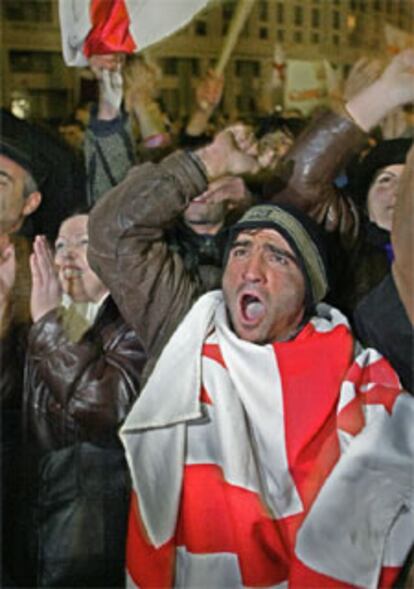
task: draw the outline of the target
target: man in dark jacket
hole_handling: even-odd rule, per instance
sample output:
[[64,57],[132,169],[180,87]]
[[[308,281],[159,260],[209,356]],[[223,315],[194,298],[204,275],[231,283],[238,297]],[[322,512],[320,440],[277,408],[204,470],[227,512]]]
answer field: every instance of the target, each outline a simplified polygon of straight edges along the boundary
[[[219,134],[213,143],[194,152],[177,152],[166,158],[159,164],[148,163],[132,168],[123,182],[98,201],[90,216],[90,246],[88,252],[91,265],[108,287],[124,317],[139,333],[145,343],[150,360],[156,358],[169,337],[192,304],[201,294],[219,286],[221,277],[222,243],[220,231],[224,228],[226,217],[237,209],[242,210],[250,204],[250,197],[242,180],[232,175],[259,168],[254,153],[253,137],[243,126]],[[101,229],[104,225],[106,229],[104,237]],[[121,213],[115,216],[114,211]]]
[[14,479],[16,451],[20,438],[20,405],[22,386],[24,355],[27,332],[30,321],[29,313],[30,281],[28,262],[30,250],[30,242],[24,236],[16,234],[21,228],[26,218],[40,206],[41,197],[28,156],[12,142],[2,139],[0,143],[0,190],[2,207],[0,213],[0,379],[2,422],[1,432],[2,436],[1,466],[2,470],[2,568],[4,582],[7,578],[9,541],[7,541],[13,524],[14,492]]

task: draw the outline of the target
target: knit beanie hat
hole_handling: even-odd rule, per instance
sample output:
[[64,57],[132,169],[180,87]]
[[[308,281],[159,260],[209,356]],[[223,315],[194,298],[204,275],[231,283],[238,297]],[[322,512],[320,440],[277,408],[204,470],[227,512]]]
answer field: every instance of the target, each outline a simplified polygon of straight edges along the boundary
[[370,186],[374,179],[376,173],[381,169],[387,166],[398,164],[405,164],[407,154],[414,140],[407,138],[400,138],[398,139],[386,140],[382,141],[372,149],[369,152],[360,162],[350,169],[350,186],[354,197],[358,200],[365,202]]
[[261,204],[252,207],[242,216],[240,220],[229,229],[229,236],[224,259],[224,265],[226,265],[232,243],[239,233],[244,230],[268,228],[274,229],[284,237],[296,255],[300,267],[305,278],[307,297],[307,306],[316,304],[323,299],[329,289],[328,282],[327,261],[324,241],[320,228],[312,219],[296,208],[288,205]]

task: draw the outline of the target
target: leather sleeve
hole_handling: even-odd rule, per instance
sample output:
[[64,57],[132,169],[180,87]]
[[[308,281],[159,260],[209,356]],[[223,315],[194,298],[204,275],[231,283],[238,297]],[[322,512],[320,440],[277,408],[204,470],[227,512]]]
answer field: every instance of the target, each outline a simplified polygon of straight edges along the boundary
[[148,163],[132,168],[124,181],[100,199],[91,213],[89,221],[89,246],[88,257],[91,266],[108,288],[125,320],[137,330],[145,345],[149,355],[156,354],[174,330],[199,293],[198,285],[185,269],[180,254],[170,251],[165,240],[165,230],[174,223],[192,198],[205,190],[207,186],[206,177],[187,153],[179,152],[166,158],[159,164]]
[[335,178],[366,140],[366,135],[357,125],[345,116],[330,112],[324,114],[309,125],[298,138],[278,166],[273,179],[267,183],[264,189],[264,196],[275,202],[287,202],[298,207],[324,226],[329,231],[337,230],[355,239],[358,227],[358,216],[352,202],[344,197],[334,186]]
[[121,320],[116,330],[102,330],[100,339],[90,339],[86,336],[78,343],[71,342],[65,335],[58,311],[54,310],[50,312],[32,326],[29,336],[28,354],[31,363],[36,363],[39,377],[44,383],[50,393],[52,410],[76,422],[78,426],[87,428],[91,433],[95,430],[104,432],[117,427],[121,424],[139,393],[141,374],[146,358],[142,345],[132,329]]

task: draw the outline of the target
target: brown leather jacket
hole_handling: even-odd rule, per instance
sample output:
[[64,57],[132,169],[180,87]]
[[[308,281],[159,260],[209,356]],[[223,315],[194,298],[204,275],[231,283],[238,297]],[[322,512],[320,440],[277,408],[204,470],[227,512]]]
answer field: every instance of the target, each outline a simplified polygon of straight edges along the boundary
[[58,310],[51,311],[33,325],[30,331],[27,352],[23,407],[25,423],[24,432],[28,444],[36,453],[63,448],[77,442],[86,441],[105,446],[118,445],[117,431],[140,391],[141,374],[146,358],[141,342],[132,329],[126,325],[110,296],[105,301],[93,325],[83,336],[79,342],[72,343],[65,334]]

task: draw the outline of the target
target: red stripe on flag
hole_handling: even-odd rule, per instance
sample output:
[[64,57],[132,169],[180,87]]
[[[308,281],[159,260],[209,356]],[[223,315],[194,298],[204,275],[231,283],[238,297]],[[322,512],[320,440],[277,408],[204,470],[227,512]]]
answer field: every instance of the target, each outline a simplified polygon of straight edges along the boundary
[[[386,589],[390,587],[394,587],[394,585],[397,580],[400,573],[401,573],[402,567],[394,567],[388,566],[390,567],[383,567],[382,570],[378,587],[381,589]],[[407,589],[409,588],[409,585],[406,585]]]
[[126,562],[128,573],[137,587],[144,589],[147,587],[171,587],[173,583],[174,571],[175,549],[174,544],[172,540],[157,549],[152,546],[149,541],[140,516],[138,504],[138,498],[133,490],[131,496],[128,530],[126,553]]
[[200,402],[203,403],[211,405],[213,405],[213,403],[207,391],[203,385],[201,386],[200,395]]
[[354,372],[350,373],[348,380],[352,380],[354,382],[358,382],[358,386],[361,387],[370,383],[380,383],[385,386],[395,389],[400,389],[401,387],[396,373],[389,363],[385,358],[382,357],[367,365],[362,367],[355,365]]
[[397,397],[401,394],[401,388],[391,388],[387,386],[376,385],[364,394],[362,398],[363,402],[367,405],[383,405],[390,415]]
[[354,436],[360,432],[365,425],[365,418],[361,404],[361,400],[360,396],[357,396],[340,411],[337,421],[338,428]]
[[348,330],[343,326],[339,326],[326,333],[317,332],[312,326],[308,326],[295,341],[294,347],[287,342],[274,344],[274,348],[281,375],[282,382],[286,446],[289,468],[305,508],[309,507],[339,457],[340,452],[336,428],[336,414],[341,384],[353,357],[353,340]]
[[297,529],[302,520],[302,514],[276,521],[272,519],[256,493],[228,483],[224,479],[221,469],[215,465],[187,465],[185,468],[180,517],[177,529],[177,545],[184,546],[190,553],[199,554],[229,552],[237,555],[244,585],[255,587],[277,584],[287,579],[291,552]]
[[[363,410],[363,405],[382,405],[391,414],[395,402],[401,391],[398,378],[389,363],[384,358],[380,358],[372,363],[361,368],[356,361],[350,368],[346,376],[346,380],[352,383],[355,388],[356,397],[341,410],[338,416],[338,427],[352,435],[357,435],[365,425],[365,418]],[[366,390],[361,390],[369,385],[372,386]]]
[[227,368],[219,346],[216,344],[204,344],[202,350],[202,356],[209,358],[217,362],[225,368]]
[[128,12],[124,0],[92,0],[90,8],[92,27],[84,43],[83,51],[87,59],[93,55],[99,55],[117,53],[123,53],[132,54],[137,47],[129,31],[129,26],[130,22]]

